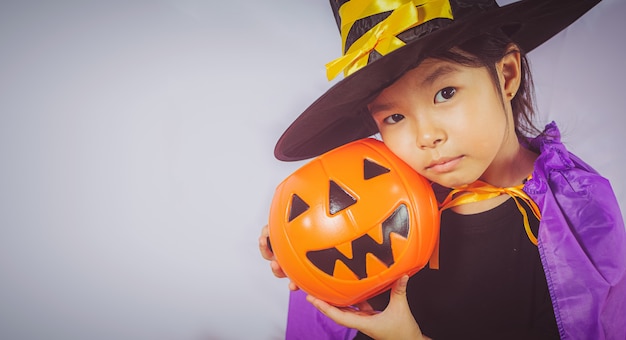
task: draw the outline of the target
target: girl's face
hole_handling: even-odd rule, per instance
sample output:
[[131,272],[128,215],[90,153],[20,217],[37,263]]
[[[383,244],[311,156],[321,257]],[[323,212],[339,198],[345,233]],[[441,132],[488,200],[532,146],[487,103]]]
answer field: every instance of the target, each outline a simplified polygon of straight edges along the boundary
[[510,107],[511,91],[508,67],[499,62],[496,67],[501,86],[496,86],[486,67],[467,67],[456,63],[432,59],[427,59],[416,68],[406,73],[371,102],[368,107],[376,122],[385,144],[397,155],[423,176],[446,187],[457,187],[480,179],[496,185],[496,176],[514,165],[519,149]]

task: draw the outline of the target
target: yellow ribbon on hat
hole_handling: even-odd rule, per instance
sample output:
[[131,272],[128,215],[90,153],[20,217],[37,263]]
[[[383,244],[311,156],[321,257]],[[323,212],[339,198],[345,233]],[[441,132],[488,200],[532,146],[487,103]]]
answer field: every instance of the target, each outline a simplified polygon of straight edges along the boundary
[[353,25],[357,20],[381,13],[393,11],[388,17],[373,27],[354,42],[344,55],[326,64],[328,80],[332,80],[343,70],[346,77],[367,64],[369,53],[374,50],[385,55],[405,45],[396,35],[430,20],[437,18],[444,18],[453,19],[451,7],[448,0],[351,0],[342,5],[339,11],[341,23],[342,51],[345,51],[346,39]]
[[[527,213],[519,200],[523,201],[528,205],[535,216],[540,220],[541,218],[541,212],[536,204],[523,189],[524,184],[508,188],[497,187],[482,181],[476,181],[476,182],[453,189],[446,198],[440,205],[440,211],[464,204],[476,202],[496,197],[505,194],[511,195],[516,204],[518,209],[523,217],[524,228],[529,239],[534,245],[538,244],[537,238],[532,232]],[[430,268],[435,269],[439,269],[439,242],[438,240],[429,263]]]

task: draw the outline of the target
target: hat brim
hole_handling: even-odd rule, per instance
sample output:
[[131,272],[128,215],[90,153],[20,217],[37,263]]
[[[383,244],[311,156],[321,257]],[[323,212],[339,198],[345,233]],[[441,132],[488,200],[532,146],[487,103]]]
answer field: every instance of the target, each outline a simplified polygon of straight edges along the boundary
[[377,128],[367,112],[366,106],[381,90],[390,85],[407,71],[414,67],[425,49],[434,49],[444,46],[451,46],[451,43],[464,41],[483,32],[498,28],[507,27],[506,31],[511,33],[511,38],[524,52],[529,52],[561,31],[597,4],[601,0],[524,0],[458,20],[447,26],[413,41],[401,48],[373,62],[334,85],[312,104],[290,125],[279,139],[275,147],[274,154],[277,159],[285,161],[296,161],[315,157],[346,143],[373,135],[377,132]]

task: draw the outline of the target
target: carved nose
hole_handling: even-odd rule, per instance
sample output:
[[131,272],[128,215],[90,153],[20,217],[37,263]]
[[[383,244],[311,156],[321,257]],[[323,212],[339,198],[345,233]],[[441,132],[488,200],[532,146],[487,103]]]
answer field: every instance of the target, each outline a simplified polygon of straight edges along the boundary
[[335,182],[331,180],[330,182],[329,203],[329,211],[331,215],[333,215],[339,212],[356,203],[356,199],[340,186]]

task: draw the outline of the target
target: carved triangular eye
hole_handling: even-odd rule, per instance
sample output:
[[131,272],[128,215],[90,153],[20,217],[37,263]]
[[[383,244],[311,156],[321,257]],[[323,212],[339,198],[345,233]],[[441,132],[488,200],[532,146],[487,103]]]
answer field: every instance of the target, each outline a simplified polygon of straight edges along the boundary
[[293,193],[292,198],[288,222],[290,222],[297,217],[309,209],[309,205],[302,200],[298,195],[294,194]]
[[367,180],[381,175],[390,172],[390,169],[387,168],[367,159],[364,159],[364,179]]
[[356,199],[346,191],[333,181],[331,179],[330,183],[329,202],[329,209],[331,216],[339,212],[356,203]]

